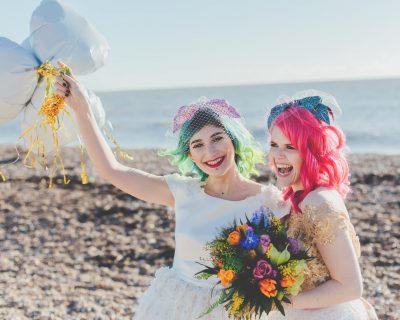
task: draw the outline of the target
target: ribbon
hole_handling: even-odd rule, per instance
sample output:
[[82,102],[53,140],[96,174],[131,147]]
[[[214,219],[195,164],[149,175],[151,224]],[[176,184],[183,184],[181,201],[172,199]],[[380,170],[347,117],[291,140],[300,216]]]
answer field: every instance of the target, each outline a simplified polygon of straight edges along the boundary
[[277,105],[273,107],[268,118],[268,128],[270,128],[274,120],[283,112],[287,109],[294,106],[300,107],[309,111],[318,119],[330,125],[330,120],[329,115],[333,116],[331,109],[327,106],[322,103],[322,98],[319,96],[311,96],[300,99]]

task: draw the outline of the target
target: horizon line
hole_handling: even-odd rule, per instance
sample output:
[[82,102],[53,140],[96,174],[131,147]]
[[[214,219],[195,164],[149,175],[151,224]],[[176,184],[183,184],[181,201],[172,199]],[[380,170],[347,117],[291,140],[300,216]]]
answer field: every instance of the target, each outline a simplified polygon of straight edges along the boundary
[[93,89],[98,93],[113,93],[120,92],[143,91],[151,91],[174,90],[201,89],[206,88],[227,88],[232,87],[261,86],[270,85],[293,84],[322,83],[346,82],[367,81],[365,82],[372,81],[399,80],[400,80],[400,74],[399,76],[387,77],[356,78],[329,79],[313,80],[285,81],[272,82],[252,83],[238,83],[226,84],[204,85],[182,86],[160,87],[136,88],[132,88],[109,90],[101,90]]

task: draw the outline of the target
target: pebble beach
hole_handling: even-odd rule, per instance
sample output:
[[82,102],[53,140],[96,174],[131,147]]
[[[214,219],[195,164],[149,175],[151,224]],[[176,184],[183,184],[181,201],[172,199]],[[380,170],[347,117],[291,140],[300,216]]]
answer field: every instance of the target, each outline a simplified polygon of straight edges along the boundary
[[[137,307],[138,298],[144,293],[157,268],[172,265],[174,250],[174,212],[170,208],[143,202],[119,190],[97,176],[90,164],[89,158],[85,160],[90,183],[82,185],[80,181],[79,149],[68,148],[63,151],[63,158],[70,183],[64,186],[62,175],[57,171],[52,189],[48,189],[47,171],[39,167],[32,169],[24,167],[21,160],[14,164],[0,167],[7,179],[0,184],[0,319],[97,319],[131,319]],[[400,155],[352,154],[348,157],[350,163],[352,192],[345,201],[361,243],[362,253],[360,264],[364,280],[364,296],[376,309],[379,319],[396,320],[400,314]],[[126,163],[130,166],[161,175],[177,171],[165,158],[159,157],[156,150],[130,150],[133,160]],[[262,166],[257,181],[265,184],[274,183],[273,175],[267,166]],[[10,146],[0,146],[1,160],[14,157],[16,151]]]

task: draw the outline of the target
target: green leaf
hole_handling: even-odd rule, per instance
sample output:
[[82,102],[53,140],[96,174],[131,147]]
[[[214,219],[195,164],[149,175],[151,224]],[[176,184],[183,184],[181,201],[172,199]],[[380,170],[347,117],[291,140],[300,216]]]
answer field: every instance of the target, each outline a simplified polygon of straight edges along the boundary
[[278,266],[283,264],[287,262],[290,258],[290,254],[286,247],[282,252],[278,251],[274,245],[273,246],[272,244],[271,249],[269,249],[269,257],[271,261],[274,266]]
[[282,301],[286,303],[291,304],[291,303],[290,299],[285,296],[282,298]]
[[281,312],[281,314],[285,316],[285,312],[283,307],[281,303],[278,299],[274,299],[275,304],[280,312]]
[[272,301],[272,299],[268,299],[265,304],[265,311],[268,315],[269,314],[272,308],[273,299]]
[[[226,301],[226,300],[231,298],[233,294],[233,290],[223,290],[220,295],[217,301],[216,301],[204,312],[198,317],[196,318],[198,319],[210,313],[219,305],[225,303],[222,301]],[[226,305],[225,308],[227,307]]]

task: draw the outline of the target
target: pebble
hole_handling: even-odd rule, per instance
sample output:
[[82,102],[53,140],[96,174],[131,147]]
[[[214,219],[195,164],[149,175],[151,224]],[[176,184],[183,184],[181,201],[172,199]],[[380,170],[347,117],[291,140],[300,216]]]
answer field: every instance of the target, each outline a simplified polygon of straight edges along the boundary
[[[63,149],[63,156],[71,182],[67,185],[62,185],[62,176],[58,173],[52,190],[47,189],[48,180],[44,178],[46,173],[40,168],[32,169],[25,168],[20,162],[15,165],[1,168],[8,180],[0,185],[0,319],[34,319],[38,320],[67,319],[131,319],[137,307],[137,302],[151,281],[157,268],[164,265],[172,266],[175,224],[173,210],[165,207],[145,203],[125,194],[96,176],[87,159],[86,164],[91,183],[84,185],[80,183],[79,153],[77,149]],[[362,245],[360,263],[364,280],[364,297],[375,307],[380,319],[398,320],[400,284],[400,170],[400,156],[369,155],[349,155],[353,192],[347,197],[346,204]],[[165,159],[159,158],[154,150],[136,150],[130,153],[136,157],[128,165],[157,174],[164,174],[176,171]],[[265,167],[260,167],[261,175],[257,181],[274,183],[271,172]],[[0,154],[12,153],[12,147],[0,146]]]

